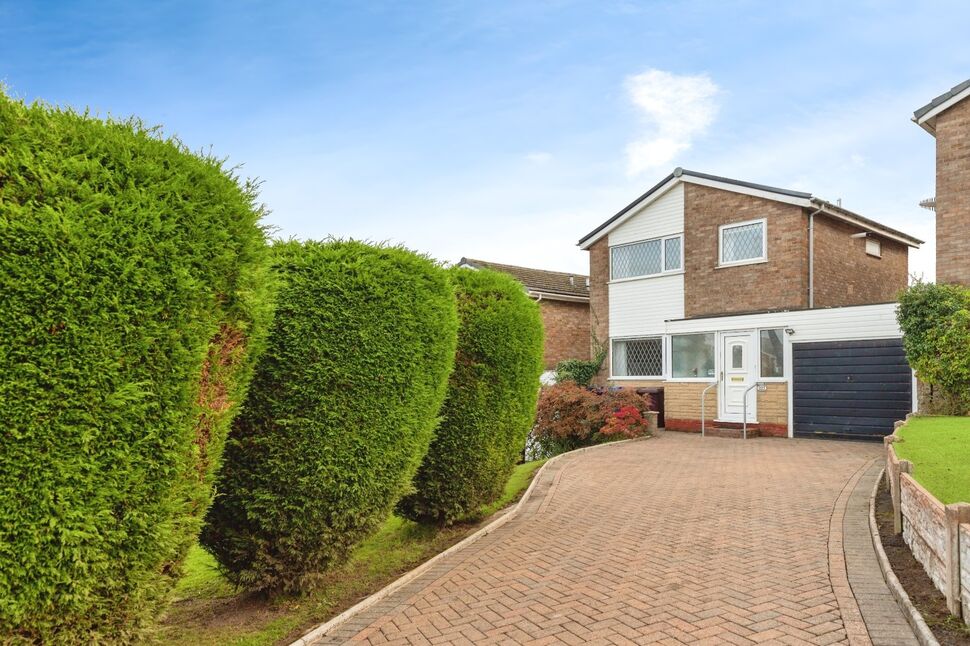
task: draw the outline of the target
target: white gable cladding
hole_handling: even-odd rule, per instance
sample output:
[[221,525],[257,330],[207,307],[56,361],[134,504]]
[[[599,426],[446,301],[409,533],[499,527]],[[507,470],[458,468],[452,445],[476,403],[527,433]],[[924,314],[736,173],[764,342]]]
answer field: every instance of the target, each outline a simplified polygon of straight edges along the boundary
[[684,228],[684,187],[682,183],[678,183],[664,194],[630,217],[615,229],[609,233],[609,245],[611,246],[666,236],[683,232]]
[[897,303],[883,304],[745,315],[674,321],[667,323],[665,331],[670,334],[696,332],[736,330],[777,327],[785,327],[795,331],[789,340],[794,343],[824,341],[898,338],[902,336],[896,317]]
[[[611,337],[663,334],[666,320],[684,317],[684,275],[677,274],[611,282],[609,286],[609,324]],[[684,184],[678,184],[631,216],[608,235],[610,246],[657,238],[682,233],[684,229]]]
[[665,321],[672,318],[682,318],[684,314],[684,274],[677,274],[645,279],[615,282],[609,285],[609,324],[611,337],[621,337],[658,334],[663,334],[665,330]]

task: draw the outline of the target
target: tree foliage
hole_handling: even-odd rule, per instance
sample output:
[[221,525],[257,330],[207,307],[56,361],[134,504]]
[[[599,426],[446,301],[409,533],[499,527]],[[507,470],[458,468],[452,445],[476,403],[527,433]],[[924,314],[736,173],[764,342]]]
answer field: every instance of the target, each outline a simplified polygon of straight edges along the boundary
[[216,159],[190,154],[183,146],[134,121],[105,121],[39,104],[28,105],[0,95],[0,459],[0,642],[78,643],[131,640],[162,605],[211,500],[213,469],[218,463],[228,425],[247,384],[253,352],[268,317],[265,294],[265,240],[254,184],[241,182]]
[[970,413],[970,288],[949,284],[916,283],[901,295],[897,317],[904,334],[903,341],[908,360],[920,379],[926,383],[939,386],[948,394],[949,405],[953,410],[937,411],[960,414]]
[[407,517],[425,522],[450,524],[481,506],[497,499],[521,454],[534,417],[543,357],[543,327],[538,307],[515,279],[499,272],[455,268],[451,273],[457,292],[459,319],[458,346],[454,370],[449,381],[442,423],[414,481],[415,492],[401,501],[399,511]]
[[254,590],[298,591],[311,587],[328,567],[342,560],[350,549],[381,523],[407,488],[431,441],[454,357],[457,328],[455,296],[446,272],[427,258],[403,249],[350,241],[280,243],[273,248],[279,284],[275,320],[244,408],[234,424],[219,479],[220,494],[210,511],[202,535],[203,545],[214,554],[233,582]]

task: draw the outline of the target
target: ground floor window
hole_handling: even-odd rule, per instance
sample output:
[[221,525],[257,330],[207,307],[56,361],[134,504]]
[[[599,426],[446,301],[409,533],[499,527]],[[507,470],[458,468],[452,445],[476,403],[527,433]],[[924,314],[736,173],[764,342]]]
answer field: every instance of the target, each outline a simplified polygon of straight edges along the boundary
[[784,341],[782,329],[766,329],[760,331],[760,361],[762,378],[779,378],[784,376]]
[[672,378],[713,378],[715,374],[715,335],[711,333],[696,334],[672,335],[671,342]]
[[658,378],[663,375],[663,337],[650,337],[648,338],[626,339],[617,339],[612,342],[612,368],[613,376],[622,377],[651,377]]

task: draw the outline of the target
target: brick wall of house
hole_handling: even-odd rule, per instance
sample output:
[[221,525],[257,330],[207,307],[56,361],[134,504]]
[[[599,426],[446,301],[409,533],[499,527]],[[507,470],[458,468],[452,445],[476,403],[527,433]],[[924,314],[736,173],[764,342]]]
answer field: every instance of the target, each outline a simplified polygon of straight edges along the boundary
[[[708,384],[697,382],[673,382],[661,384],[664,388],[665,416],[665,424],[667,429],[685,431],[700,431],[701,409],[700,403],[702,391]],[[717,415],[718,405],[717,388],[712,388],[707,394],[705,401],[705,418],[707,424],[712,424]]]
[[814,260],[815,264],[814,307],[828,307],[893,302],[908,283],[908,247],[904,244],[880,237],[881,258],[865,254],[865,238],[851,238],[853,234],[860,233],[860,229],[846,223],[823,216],[816,216],[814,224]]
[[[608,299],[609,291],[609,247],[608,236],[605,236],[589,247],[590,279],[590,297],[589,306],[590,328],[591,333],[588,341],[590,345],[590,357],[596,357],[602,350],[607,349],[609,341],[609,304]],[[594,381],[600,384],[605,383],[608,376],[609,362],[607,358]]]
[[964,100],[938,115],[936,121],[936,274],[937,282],[959,283],[970,286],[970,100]]
[[588,360],[590,356],[590,318],[588,303],[562,301],[545,298],[539,304],[545,330],[544,363],[547,370],[554,369],[558,362],[568,359]]
[[[761,310],[807,307],[807,218],[801,207],[774,201],[693,184],[685,184],[685,313],[687,317]],[[767,217],[767,263],[718,268],[719,252],[719,225]]]
[[761,436],[767,436],[788,437],[788,383],[769,383],[765,392],[757,392],[757,415]]

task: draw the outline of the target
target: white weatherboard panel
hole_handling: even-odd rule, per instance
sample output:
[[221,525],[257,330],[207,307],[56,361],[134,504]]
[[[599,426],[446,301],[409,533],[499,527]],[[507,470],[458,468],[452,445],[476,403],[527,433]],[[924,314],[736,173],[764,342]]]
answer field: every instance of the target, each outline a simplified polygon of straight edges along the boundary
[[[679,333],[779,327],[791,328],[796,332],[788,339],[793,343],[807,342],[899,338],[902,334],[896,319],[896,303],[883,304],[734,316],[667,322],[666,333]],[[613,314],[611,305],[611,325]]]
[[684,229],[684,187],[682,183],[677,183],[674,187],[639,211],[609,233],[609,245],[611,246],[656,238],[674,234],[682,233]]
[[684,317],[684,274],[678,274],[618,282],[609,285],[609,329],[611,337],[622,337],[643,335],[664,334],[666,320]]

